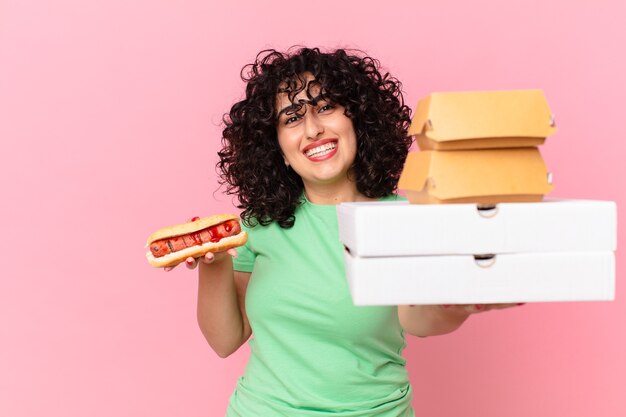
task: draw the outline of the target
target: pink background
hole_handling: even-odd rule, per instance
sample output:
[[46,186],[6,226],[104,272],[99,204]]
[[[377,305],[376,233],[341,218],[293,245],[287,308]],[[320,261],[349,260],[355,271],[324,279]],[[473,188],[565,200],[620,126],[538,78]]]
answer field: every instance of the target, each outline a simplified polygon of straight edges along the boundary
[[[224,361],[209,349],[195,323],[196,276],[184,268],[168,273],[149,267],[144,258],[144,240],[156,228],[194,216],[233,210],[231,200],[217,191],[215,166],[221,116],[244,93],[238,70],[265,47],[285,48],[293,44],[359,47],[376,57],[403,83],[409,105],[433,91],[524,88],[544,88],[560,130],[540,149],[555,178],[555,197],[617,200],[622,220],[626,203],[626,127],[624,123],[626,10],[622,1],[500,1],[377,2],[377,9],[362,1],[289,3],[284,1],[261,1],[239,6],[195,0],[56,0],[0,0],[0,185],[2,190],[0,251],[3,267],[0,287],[0,415],[8,417],[63,416],[221,416],[248,355],[247,346]],[[622,274],[626,251],[617,251],[617,293],[615,302],[537,304],[473,317],[457,332],[447,336],[410,340],[406,351],[418,416],[626,416],[626,304]]]

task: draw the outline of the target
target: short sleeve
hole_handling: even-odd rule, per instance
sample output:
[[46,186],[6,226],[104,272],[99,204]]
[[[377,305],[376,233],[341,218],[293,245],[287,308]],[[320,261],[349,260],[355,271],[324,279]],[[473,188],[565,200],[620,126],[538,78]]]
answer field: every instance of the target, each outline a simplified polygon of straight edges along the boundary
[[242,225],[242,229],[248,233],[248,241],[242,246],[236,248],[238,255],[237,257],[233,259],[233,268],[235,271],[246,272],[252,272],[254,266],[256,255],[250,248],[250,229]]

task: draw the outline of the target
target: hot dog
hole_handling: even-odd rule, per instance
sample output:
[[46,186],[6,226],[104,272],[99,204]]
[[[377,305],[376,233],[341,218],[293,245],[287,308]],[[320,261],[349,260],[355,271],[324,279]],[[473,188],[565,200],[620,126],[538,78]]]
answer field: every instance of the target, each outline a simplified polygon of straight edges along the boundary
[[146,246],[150,249],[146,254],[149,263],[155,267],[168,267],[177,265],[189,257],[198,257],[210,252],[224,251],[231,248],[243,245],[247,240],[247,233],[242,231],[237,216],[227,214],[196,218],[189,222],[160,229],[148,237]]

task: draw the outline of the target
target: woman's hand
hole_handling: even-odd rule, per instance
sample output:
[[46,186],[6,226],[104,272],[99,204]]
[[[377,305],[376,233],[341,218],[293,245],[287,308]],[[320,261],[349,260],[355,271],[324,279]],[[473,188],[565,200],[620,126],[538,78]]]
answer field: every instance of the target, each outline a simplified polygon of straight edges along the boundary
[[453,314],[472,314],[481,313],[492,310],[504,309],[523,305],[526,303],[505,303],[503,304],[471,304],[449,305],[446,304],[434,307],[439,307]]
[[508,303],[506,304],[477,304],[455,305],[402,305],[398,307],[398,313],[400,322],[405,331],[413,335],[424,337],[429,336],[447,334],[459,328],[471,314],[481,313],[492,310],[509,308],[523,305],[523,303]]
[[[188,269],[195,269],[200,263],[209,264],[223,260],[226,256],[230,255],[234,258],[237,257],[237,252],[235,248],[231,248],[226,251],[214,252],[216,253],[209,252],[204,255],[197,258],[189,257],[185,260],[185,264]],[[167,273],[176,267],[176,266],[166,267],[164,269]]]

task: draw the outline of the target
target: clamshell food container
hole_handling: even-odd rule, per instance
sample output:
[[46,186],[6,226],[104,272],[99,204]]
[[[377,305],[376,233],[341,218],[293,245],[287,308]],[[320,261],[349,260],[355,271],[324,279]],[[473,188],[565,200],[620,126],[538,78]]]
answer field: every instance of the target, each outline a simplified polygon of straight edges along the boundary
[[448,150],[502,148],[537,146],[543,144],[546,138],[556,132],[555,121],[542,90],[512,90],[508,91],[446,92],[434,93],[422,99],[418,103],[408,134],[414,137],[421,150]]
[[523,148],[493,149],[450,151],[427,151],[409,152],[397,187],[405,192],[410,202],[416,204],[451,203],[472,203],[495,204],[501,202],[532,202],[541,201],[544,195],[553,189],[551,176],[537,147]]

